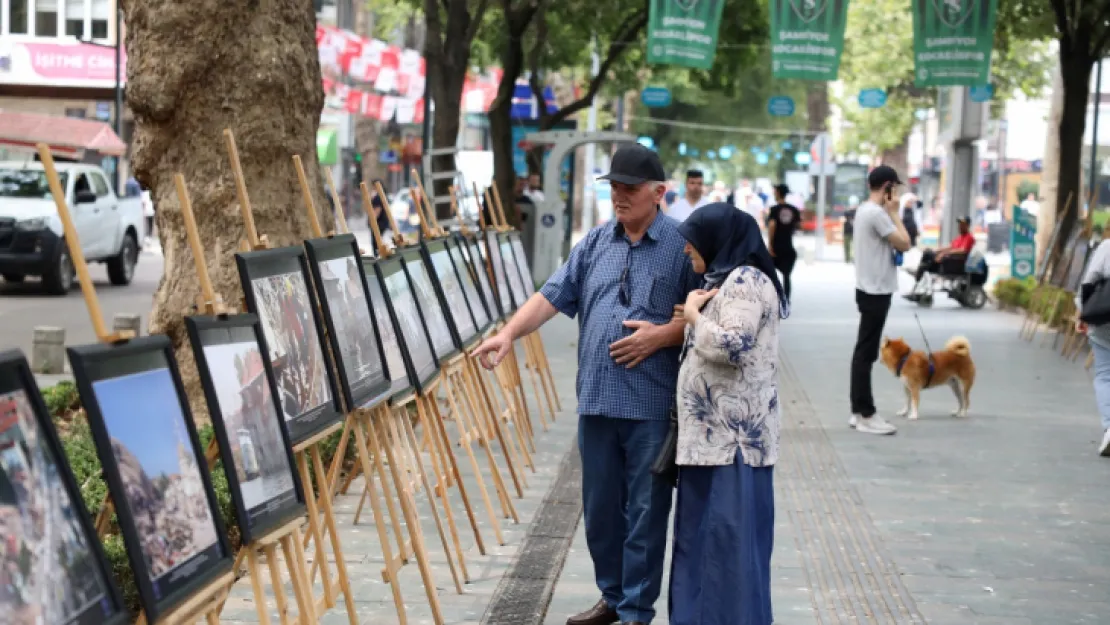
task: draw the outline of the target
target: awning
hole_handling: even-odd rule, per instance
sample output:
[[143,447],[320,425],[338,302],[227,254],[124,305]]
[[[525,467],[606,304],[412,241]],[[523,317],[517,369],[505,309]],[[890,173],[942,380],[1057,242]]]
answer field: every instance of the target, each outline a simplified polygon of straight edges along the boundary
[[17,149],[35,151],[37,142],[49,144],[53,155],[79,159],[83,157],[85,151],[95,151],[106,156],[123,156],[128,148],[108,124],[98,121],[66,117],[8,111],[0,109],[0,146]]
[[338,163],[339,150],[338,145],[338,135],[336,129],[328,128],[319,128],[317,135],[317,151],[319,163],[323,165],[334,165]]

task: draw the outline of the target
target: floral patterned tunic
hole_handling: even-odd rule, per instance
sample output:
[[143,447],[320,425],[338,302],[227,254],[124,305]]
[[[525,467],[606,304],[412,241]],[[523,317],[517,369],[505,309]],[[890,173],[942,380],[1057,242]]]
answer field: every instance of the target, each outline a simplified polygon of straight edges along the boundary
[[777,385],[779,311],[779,297],[772,281],[756,267],[742,266],[730,273],[715,296],[707,303],[696,323],[686,328],[684,354],[678,380],[678,423],[677,464],[691,466],[723,466],[733,464],[738,448],[745,464],[755,467],[773,466],[778,459],[780,419]]

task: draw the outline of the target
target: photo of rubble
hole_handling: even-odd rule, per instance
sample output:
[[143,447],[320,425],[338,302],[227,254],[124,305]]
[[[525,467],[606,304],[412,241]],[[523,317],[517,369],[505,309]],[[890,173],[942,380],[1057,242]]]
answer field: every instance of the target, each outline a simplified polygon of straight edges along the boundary
[[418,309],[404,272],[399,269],[386,277],[386,287],[400,326],[403,337],[416,374],[422,379],[435,370],[436,366],[430,346],[422,325]]
[[32,625],[66,623],[77,620],[86,613],[98,623],[109,605],[107,585],[89,541],[97,539],[86,535],[76,507],[84,504],[72,500],[62,478],[65,467],[60,466],[39,426],[27,394],[22,390],[0,394],[0,534],[5,539],[0,546],[0,623],[7,625]]
[[413,283],[414,295],[424,315],[425,322],[437,357],[441,357],[454,351],[454,344],[447,323],[444,312],[435,293],[431,278],[422,259],[417,258],[405,261]]
[[512,248],[515,254],[516,262],[522,276],[522,280],[525,294],[528,297],[535,293],[535,289],[534,280],[532,274],[522,242],[519,236],[511,236],[510,239]]
[[430,258],[460,337],[464,341],[469,341],[477,332],[466,301],[466,296],[459,281],[447,250],[443,248],[430,253]]
[[447,248],[451,262],[456,269],[457,275],[461,277],[461,285],[466,298],[470,304],[470,308],[477,323],[478,328],[484,328],[488,325],[490,320],[482,304],[472,275],[464,258],[462,249],[453,245]]
[[168,367],[96,381],[92,386],[126,493],[126,509],[135,524],[150,580],[157,580],[203,551],[218,543],[217,532],[202,476],[190,438],[173,379]]
[[313,304],[302,272],[296,271],[251,280],[251,287],[262,326],[281,400],[281,410],[286,421],[293,420],[316,409],[332,400],[327,370],[312,310]]
[[487,265],[479,248],[479,244],[476,240],[471,242],[469,247],[470,255],[470,261],[472,265],[484,298],[491,315],[498,317],[500,316],[497,306],[496,296],[491,287],[488,274]]
[[485,254],[492,266],[498,299],[501,305],[501,310],[507,314],[513,311],[513,307],[505,270],[495,232],[487,233],[487,238],[482,247]]
[[241,342],[204,346],[204,354],[234,461],[238,484],[248,516],[265,513],[268,502],[294,497],[295,490],[292,466],[283,440],[279,416],[265,370],[263,357],[256,341]]
[[511,245],[508,240],[502,239],[499,244],[500,252],[503,259],[511,294],[517,307],[521,306],[527,297],[525,293],[519,270],[516,264],[515,259]]
[[[401,347],[388,311],[388,306],[377,274],[367,269],[365,274],[367,287],[370,293],[376,323],[381,339],[390,381],[396,386],[407,386],[408,378],[404,363]],[[405,276],[401,275],[402,281]]]
[[319,262],[319,274],[328,306],[330,321],[340,348],[340,355],[348,384],[357,397],[356,387],[385,381],[384,371],[373,327],[373,322],[357,262],[353,256]]

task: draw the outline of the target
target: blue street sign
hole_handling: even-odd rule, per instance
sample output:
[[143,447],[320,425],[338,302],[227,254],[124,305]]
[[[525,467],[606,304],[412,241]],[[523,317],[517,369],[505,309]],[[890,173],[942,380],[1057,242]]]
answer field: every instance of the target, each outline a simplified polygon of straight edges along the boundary
[[792,149],[792,142],[788,141],[783,141],[781,144],[781,148],[785,150],[789,150]]
[[707,157],[710,159],[715,159],[717,155],[715,151],[711,150],[710,149],[707,153]]
[[723,160],[728,160],[732,158],[733,152],[733,148],[730,146],[724,146],[719,149],[718,153],[719,157]]
[[651,137],[645,136],[641,136],[636,140],[639,144],[650,149],[654,149],[655,147],[654,141]]
[[662,108],[670,105],[672,101],[672,95],[668,88],[653,86],[647,87],[641,92],[641,101],[647,108]]
[[990,84],[971,86],[969,92],[970,99],[974,102],[986,102],[992,99],[993,95],[993,86]]
[[685,143],[680,143],[678,146],[678,153],[683,156],[687,154],[687,147]]
[[752,155],[756,155],[759,154],[762,150],[762,148],[758,146],[754,146],[750,148]]
[[760,152],[756,156],[757,163],[761,165],[765,165],[769,163],[769,158],[766,153]]
[[807,166],[811,161],[811,156],[808,152],[800,151],[794,153],[794,160],[796,164],[803,166]]
[[887,93],[882,89],[873,88],[871,89],[865,89],[860,91],[858,97],[859,107],[867,109],[873,109],[882,108],[887,103]]
[[96,102],[96,117],[100,120],[107,120],[111,119],[111,115],[112,103],[106,102]]
[[768,101],[768,113],[773,116],[782,117],[788,117],[793,115],[795,110],[795,104],[792,98],[785,96],[773,96]]

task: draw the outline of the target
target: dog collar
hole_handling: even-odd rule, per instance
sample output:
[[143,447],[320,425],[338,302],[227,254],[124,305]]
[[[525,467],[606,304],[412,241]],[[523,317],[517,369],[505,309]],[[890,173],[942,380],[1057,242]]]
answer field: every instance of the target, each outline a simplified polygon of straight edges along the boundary
[[901,358],[896,366],[895,373],[896,377],[900,377],[903,369],[905,365],[908,360],[910,354],[908,353]]
[[[925,385],[927,389],[935,373],[935,362],[933,354],[928,354],[928,376]],[[898,361],[895,372],[896,377],[900,377],[903,369],[910,355],[911,354],[907,354]]]

